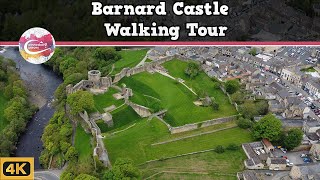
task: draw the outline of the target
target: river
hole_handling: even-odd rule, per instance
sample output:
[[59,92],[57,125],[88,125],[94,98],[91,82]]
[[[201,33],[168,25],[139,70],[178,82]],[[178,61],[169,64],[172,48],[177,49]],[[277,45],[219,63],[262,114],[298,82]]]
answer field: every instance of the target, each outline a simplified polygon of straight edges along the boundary
[[39,161],[40,154],[43,149],[41,138],[44,129],[50,119],[53,115],[54,111],[53,107],[51,106],[53,98],[54,93],[57,87],[63,82],[62,78],[55,74],[51,69],[46,67],[42,65],[36,65],[29,63],[22,58],[18,50],[14,48],[7,48],[4,52],[0,53],[0,55],[13,60],[17,63],[17,68],[19,69],[21,78],[25,83],[30,93],[30,101],[40,107],[39,111],[35,114],[28,124],[25,132],[20,136],[19,140],[15,154],[18,157],[34,157],[35,169],[41,169]]

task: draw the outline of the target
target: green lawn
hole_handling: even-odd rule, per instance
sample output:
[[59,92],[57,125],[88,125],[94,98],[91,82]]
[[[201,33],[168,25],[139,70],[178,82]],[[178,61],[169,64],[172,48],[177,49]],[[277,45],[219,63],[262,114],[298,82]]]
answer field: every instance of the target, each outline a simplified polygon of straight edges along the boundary
[[[124,83],[128,87],[133,89],[134,96],[131,98],[133,102],[149,107],[150,104],[154,104],[158,107],[159,106],[168,110],[168,111],[164,119],[166,121],[173,126],[179,126],[190,123],[199,122],[215,118],[230,116],[236,114],[236,110],[228,101],[226,97],[221,90],[214,89],[211,85],[204,84],[206,83],[210,83],[211,79],[203,77],[204,82],[199,81],[199,87],[204,88],[213,88],[208,90],[220,105],[220,111],[215,111],[210,107],[202,107],[196,106],[193,102],[197,100],[197,96],[190,92],[186,87],[179,83],[169,78],[164,76],[157,73],[151,74],[147,72],[143,72],[130,77],[123,78],[120,83]],[[190,81],[196,85],[197,81]],[[145,100],[147,100],[153,99],[151,103]],[[146,98],[146,95],[152,97],[154,98]],[[154,99],[155,98],[160,99],[160,102]]]
[[[213,152],[209,152],[193,155],[176,158],[162,161],[155,162],[140,166],[141,170],[143,174],[143,178],[146,178],[156,173],[166,171],[168,171],[155,176],[151,179],[209,179],[219,179],[223,180],[228,179],[236,180],[236,173],[244,169],[243,161],[247,158],[244,153],[241,149],[237,151],[227,151],[224,153],[220,154]],[[168,173],[170,172],[178,172],[176,173]],[[182,172],[189,172],[187,173],[180,173]],[[199,174],[204,173],[206,174]]]
[[110,131],[131,125],[133,123],[139,120],[141,120],[140,116],[130,107],[126,105],[125,105],[117,109],[111,113],[113,118],[114,126],[109,128],[102,120],[98,121],[97,120],[97,124],[100,128],[102,133],[109,131]]
[[308,68],[305,68],[300,70],[300,71],[305,72],[318,72],[312,67]]
[[149,49],[143,49],[139,50],[123,50],[118,53],[122,56],[122,59],[118,61],[115,64],[114,63],[115,67],[112,73],[113,75],[119,73],[123,68],[128,67],[133,67],[137,65],[145,56],[148,50]]
[[5,108],[7,103],[7,99],[4,96],[2,92],[0,92],[0,131],[2,131],[9,122],[6,120],[5,120],[3,115],[4,111]]
[[[245,142],[249,142],[252,140],[249,132],[239,128],[234,128],[196,137],[161,145],[151,146],[152,143],[159,142],[159,139],[164,136],[170,136],[166,126],[158,120],[154,119],[150,121],[146,120],[139,121],[134,127],[115,135],[106,135],[105,141],[112,163],[118,158],[131,158],[137,164],[141,164],[149,160],[157,159],[171,156],[214,148],[218,145],[228,146],[231,142],[239,145]],[[212,172],[214,171],[218,172],[223,169],[222,173],[234,173],[243,170],[243,161],[245,157],[244,153],[240,150],[235,152],[227,152],[223,154],[217,154],[213,152],[179,158],[143,165],[140,167],[144,172],[144,174],[149,175],[153,174],[154,168],[162,168],[162,170],[167,170],[174,167],[182,167],[187,168],[186,171],[190,171],[190,159],[195,158],[197,161],[191,167],[198,168],[207,168],[205,169]]]
[[79,154],[79,161],[85,161],[92,156],[93,150],[91,144],[91,134],[87,134],[84,130],[81,125],[78,125],[77,130],[76,128],[75,141],[75,147],[77,150]]
[[[242,143],[251,141],[251,136],[249,132],[239,128],[234,128],[217,132],[210,134],[205,135],[160,145],[151,146],[152,143],[158,142],[161,137],[169,134],[166,126],[158,120],[154,119],[150,121],[145,120],[139,121],[134,127],[115,135],[109,136],[105,139],[105,142],[111,157],[111,161],[114,162],[116,158],[124,157],[128,157],[134,160],[136,164],[144,163],[145,161],[187,153],[209,149],[213,148],[218,145],[227,145],[231,143],[235,143],[239,145]],[[130,150],[126,149],[130,146]]]
[[117,107],[124,103],[124,101],[122,100],[117,100],[113,97],[113,93],[114,94],[119,92],[117,90],[113,88],[109,88],[109,89],[106,93],[99,95],[94,96],[95,107],[99,112],[104,113],[104,111],[103,109],[112,105],[115,105]]

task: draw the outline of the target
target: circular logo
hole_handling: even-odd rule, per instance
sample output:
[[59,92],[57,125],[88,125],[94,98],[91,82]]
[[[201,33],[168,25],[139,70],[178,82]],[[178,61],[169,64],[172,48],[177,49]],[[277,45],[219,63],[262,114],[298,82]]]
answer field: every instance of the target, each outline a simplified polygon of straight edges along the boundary
[[41,64],[47,61],[51,58],[54,53],[55,45],[55,41],[53,37],[50,32],[45,29],[37,27],[28,30],[23,33],[19,41],[19,49],[20,53],[25,60],[31,63],[36,64]]

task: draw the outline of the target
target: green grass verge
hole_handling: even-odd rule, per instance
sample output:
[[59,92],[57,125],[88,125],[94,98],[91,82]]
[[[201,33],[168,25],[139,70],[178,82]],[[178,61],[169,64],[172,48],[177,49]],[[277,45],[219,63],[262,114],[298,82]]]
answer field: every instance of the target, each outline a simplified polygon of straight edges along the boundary
[[139,50],[123,50],[118,53],[122,56],[122,59],[118,61],[114,64],[115,67],[112,73],[114,75],[118,73],[124,68],[129,67],[133,67],[137,65],[145,56],[148,50],[149,49],[143,49]]
[[75,140],[75,147],[77,150],[79,154],[79,160],[80,162],[85,161],[90,158],[91,158],[93,151],[91,144],[91,134],[87,134],[84,130],[81,125],[78,125],[76,129]]
[[4,119],[4,115],[3,114],[6,107],[6,105],[8,101],[4,96],[2,92],[0,92],[0,133],[6,126],[7,125],[10,123],[8,121]]
[[[108,147],[108,151],[111,157],[111,161],[114,162],[116,158],[123,158],[128,157],[134,160],[135,163],[138,164],[143,163],[149,160],[158,159],[196,151],[199,151],[213,148],[218,145],[223,145],[227,146],[231,143],[235,143],[239,145],[242,143],[251,141],[251,136],[249,132],[239,128],[234,128],[196,137],[183,140],[160,145],[152,146],[151,145],[159,140],[163,136],[165,136],[169,134],[167,127],[162,123],[158,120],[154,119],[150,121],[143,120],[137,123],[134,127],[127,130],[118,134],[112,136],[108,136],[105,140],[106,146]],[[126,149],[130,146],[130,150]]]
[[113,118],[114,126],[109,128],[102,120],[98,121],[97,120],[97,124],[100,128],[102,133],[110,131],[124,127],[138,121],[138,120],[142,120],[141,119],[135,111],[130,107],[126,105],[123,106],[116,110],[111,113]]
[[117,90],[113,88],[109,88],[109,89],[106,93],[99,95],[94,96],[95,107],[99,112],[104,113],[104,111],[103,109],[112,105],[115,105],[117,107],[124,103],[124,101],[122,100],[117,100],[113,97],[113,93],[114,94],[119,92]]

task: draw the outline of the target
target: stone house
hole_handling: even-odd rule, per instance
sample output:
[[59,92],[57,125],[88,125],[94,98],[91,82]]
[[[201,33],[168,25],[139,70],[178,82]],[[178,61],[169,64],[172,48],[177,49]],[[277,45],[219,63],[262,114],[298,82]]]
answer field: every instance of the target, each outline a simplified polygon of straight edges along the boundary
[[263,169],[264,167],[264,165],[262,161],[258,155],[256,153],[254,149],[259,149],[263,148],[261,142],[256,142],[252,143],[248,143],[242,144],[242,147],[244,151],[248,158],[248,159],[244,161],[245,167],[248,169]]
[[309,141],[311,144],[315,144],[320,142],[320,123],[318,121],[314,120],[307,120],[309,121],[304,121],[302,130],[303,130],[304,134],[305,132],[304,139],[305,141]]
[[289,174],[290,177],[295,180],[300,179],[305,179],[316,180],[320,179],[320,163],[315,163],[317,164],[312,164],[304,166],[293,166]]
[[289,118],[293,118],[302,119],[306,118],[305,115],[305,110],[309,108],[297,97],[286,97],[288,98],[284,99],[284,104],[286,108],[286,109],[283,114],[284,117]]
[[305,85],[305,86],[309,91],[310,93],[318,98],[320,98],[320,81],[314,80],[316,79],[312,79],[308,81]]
[[281,76],[281,78],[294,84],[298,86],[299,87],[303,86],[302,85],[302,80],[301,82],[303,74],[297,67],[295,68],[286,68],[282,69]]
[[266,162],[269,167],[269,170],[285,170],[286,168],[286,159],[282,158],[271,158],[269,157]]
[[320,144],[313,144],[309,152],[315,159],[320,160]]

